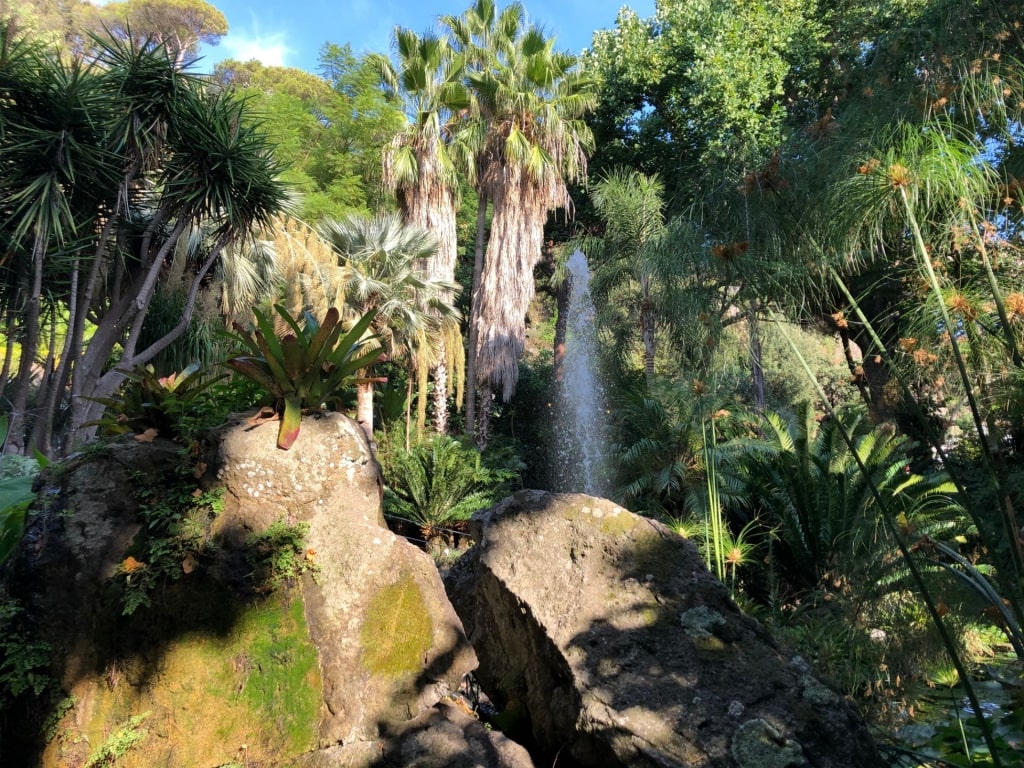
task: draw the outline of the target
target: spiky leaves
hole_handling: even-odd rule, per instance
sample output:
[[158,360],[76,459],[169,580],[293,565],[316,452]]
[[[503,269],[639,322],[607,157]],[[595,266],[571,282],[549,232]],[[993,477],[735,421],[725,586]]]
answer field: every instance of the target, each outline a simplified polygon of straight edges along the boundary
[[373,312],[367,313],[345,333],[338,308],[330,308],[321,323],[309,312],[304,313],[301,326],[280,304],[274,308],[291,331],[279,335],[269,317],[255,309],[256,329],[247,330],[235,325],[235,339],[252,354],[233,358],[226,365],[256,382],[276,399],[281,420],[277,441],[278,448],[289,449],[298,436],[302,409],[319,409],[336,398],[340,390],[355,383],[357,371],[364,369],[380,357],[380,349],[363,337],[373,321]]
[[[456,284],[427,278],[417,268],[417,264],[432,257],[436,250],[436,243],[431,234],[421,227],[404,224],[398,214],[384,214],[374,217],[352,215],[341,220],[324,222],[320,228],[321,234],[335,249],[341,271],[338,286],[347,306],[360,313],[376,311],[374,327],[390,359],[406,361],[413,368],[431,364],[436,359],[442,324],[457,320],[458,314],[448,298],[460,289]],[[372,382],[366,382],[359,390],[359,419],[368,435],[372,435]]]
[[[397,69],[384,57],[374,56],[370,59],[379,67],[385,86],[402,102],[408,122],[404,130],[397,135],[383,153],[385,185],[396,194],[405,223],[429,230],[437,240],[436,254],[419,262],[418,267],[431,280],[454,283],[458,252],[456,226],[457,192],[459,187],[458,168],[473,174],[471,155],[456,130],[456,124],[471,107],[471,95],[464,81],[465,57],[455,51],[446,37],[430,35],[420,36],[407,29],[395,28],[394,46],[398,61]],[[450,372],[444,362],[451,354],[442,353],[433,367],[438,390],[443,392]],[[445,432],[447,421],[447,398],[442,396],[435,399],[435,426],[439,432]],[[452,295],[444,297],[450,304]]]

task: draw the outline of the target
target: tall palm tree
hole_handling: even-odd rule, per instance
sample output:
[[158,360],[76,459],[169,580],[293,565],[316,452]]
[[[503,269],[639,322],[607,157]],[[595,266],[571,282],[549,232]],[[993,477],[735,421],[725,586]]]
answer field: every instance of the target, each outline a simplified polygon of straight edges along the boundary
[[[341,268],[340,289],[346,306],[356,317],[375,311],[373,326],[390,360],[406,360],[410,367],[427,366],[436,359],[438,339],[444,322],[458,322],[458,313],[449,299],[460,289],[456,284],[426,278],[417,268],[417,263],[429,259],[436,253],[437,245],[432,235],[421,227],[404,224],[398,214],[390,213],[370,217],[354,214],[340,220],[326,221],[320,225],[321,234],[335,248]],[[357,419],[371,441],[373,432],[373,381],[365,374],[357,389]]]
[[[469,50],[473,65],[467,77],[476,95],[480,123],[486,131],[478,156],[478,191],[494,205],[491,231],[478,287],[474,286],[469,375],[473,376],[467,391],[479,384],[488,394],[495,389],[506,402],[512,397],[518,378],[518,363],[525,341],[525,315],[534,294],[533,269],[542,257],[543,229],[549,212],[572,206],[566,183],[586,179],[586,156],[593,149],[593,137],[582,118],[597,105],[591,82],[578,68],[575,55],[554,51],[554,38],[547,38],[537,26],[522,27],[522,6],[514,5],[498,16],[490,0],[477,0],[460,22],[450,26],[463,50]],[[467,423],[471,413],[467,393]],[[486,429],[477,441],[486,440]]]
[[[466,144],[454,140],[453,125],[470,107],[471,97],[464,80],[464,57],[456,53],[447,37],[432,35],[420,36],[408,29],[395,28],[394,45],[398,58],[398,68],[384,56],[373,54],[367,59],[376,65],[388,90],[402,101],[408,122],[383,153],[385,186],[396,195],[404,221],[432,232],[437,242],[436,254],[417,265],[429,280],[454,283],[458,249],[456,223],[459,182],[458,167],[472,168],[457,151]],[[432,367],[434,382],[434,428],[440,434],[447,432],[448,404],[454,377],[463,373],[452,369],[452,364],[461,358],[461,337],[456,333],[440,337],[440,353]],[[453,298],[450,294],[442,298],[450,304]]]

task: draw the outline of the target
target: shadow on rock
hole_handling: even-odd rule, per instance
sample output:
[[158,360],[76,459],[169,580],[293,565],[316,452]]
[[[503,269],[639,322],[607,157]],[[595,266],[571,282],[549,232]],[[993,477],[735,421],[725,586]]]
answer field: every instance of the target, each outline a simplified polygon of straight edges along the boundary
[[821,768],[874,768],[881,760],[864,723],[847,703],[812,674],[806,663],[779,650],[763,627],[737,610],[723,585],[708,573],[693,545],[654,521],[636,516],[610,502],[585,496],[523,491],[474,519],[478,545],[457,564],[445,585],[480,659],[479,680],[496,704],[521,712],[519,726],[528,728],[545,763],[558,757],[558,765],[777,768],[806,765]]

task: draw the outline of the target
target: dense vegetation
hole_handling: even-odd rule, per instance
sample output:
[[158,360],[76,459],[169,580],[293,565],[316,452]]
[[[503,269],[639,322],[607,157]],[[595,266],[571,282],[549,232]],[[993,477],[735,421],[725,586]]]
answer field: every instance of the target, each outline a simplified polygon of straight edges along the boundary
[[[961,682],[975,712],[980,707],[969,681],[998,654],[1024,659],[1024,527],[1024,259],[1021,254],[1024,5],[946,0],[815,1],[660,0],[650,20],[625,9],[581,57],[563,51],[515,5],[482,0],[423,34],[396,28],[393,55],[354,56],[350,45],[325,45],[317,74],[228,60],[203,76],[188,67],[200,45],[226,33],[224,17],[203,1],[138,0],[104,5],[25,1],[0,4],[9,19],[0,29],[0,335],[4,342],[0,394],[8,425],[2,478],[38,471],[32,456],[60,458],[103,433],[153,430],[192,443],[228,409],[261,402],[244,380],[207,376],[230,358],[275,396],[264,401],[295,431],[298,411],[328,407],[352,411],[379,442],[389,479],[387,505],[429,538],[444,536],[520,474],[525,485],[551,485],[555,432],[550,416],[565,342],[566,258],[578,247],[589,257],[610,429],[607,476],[617,500],[696,539],[737,600],[803,651],[880,722],[899,718],[910,682]],[[962,741],[945,751],[954,764],[1011,765],[1014,749],[990,722],[966,718]],[[24,523],[24,479],[0,516],[0,559],[10,553]]]

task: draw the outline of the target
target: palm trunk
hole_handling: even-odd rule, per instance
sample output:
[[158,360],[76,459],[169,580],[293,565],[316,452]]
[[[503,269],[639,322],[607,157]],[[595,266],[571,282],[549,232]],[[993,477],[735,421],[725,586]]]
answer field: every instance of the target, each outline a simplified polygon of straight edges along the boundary
[[441,361],[435,365],[432,372],[434,383],[433,397],[434,411],[434,431],[438,434],[443,435],[447,434],[448,426],[448,369],[443,357]]
[[357,421],[361,426],[371,445],[373,444],[373,382],[364,381],[357,384]]
[[465,434],[472,439],[475,435],[476,423],[477,362],[478,327],[480,311],[480,290],[484,259],[484,238],[486,221],[487,197],[482,191],[479,197],[477,216],[476,243],[474,257],[474,266],[466,366],[465,405]]

